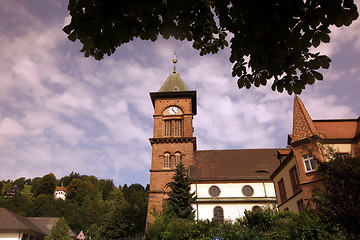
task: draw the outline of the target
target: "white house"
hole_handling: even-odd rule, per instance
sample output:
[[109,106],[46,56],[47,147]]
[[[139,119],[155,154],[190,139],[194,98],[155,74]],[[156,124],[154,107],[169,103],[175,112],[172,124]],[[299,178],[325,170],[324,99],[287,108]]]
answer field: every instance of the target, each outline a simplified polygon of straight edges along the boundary
[[65,200],[66,198],[66,187],[57,186],[54,192],[54,195],[55,199],[60,199]]

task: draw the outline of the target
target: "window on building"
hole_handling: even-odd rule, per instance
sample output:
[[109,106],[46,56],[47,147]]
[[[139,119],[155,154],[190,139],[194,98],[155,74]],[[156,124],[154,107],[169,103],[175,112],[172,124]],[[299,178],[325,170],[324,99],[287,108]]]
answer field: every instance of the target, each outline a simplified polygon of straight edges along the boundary
[[27,234],[23,234],[21,239],[24,240],[28,240],[29,236]]
[[224,221],[224,212],[222,207],[218,206],[216,206],[213,211],[214,213],[214,217],[212,218],[216,221]]
[[304,155],[303,158],[306,170],[306,172],[308,172],[316,170],[315,160],[312,154],[306,154],[308,155]]
[[304,204],[302,199],[301,198],[298,202],[297,200],[297,204],[299,212],[301,212],[305,210]]
[[174,136],[177,137],[181,137],[182,135],[182,120],[174,120]]
[[297,170],[296,166],[293,166],[289,171],[289,173],[292,185],[293,192],[294,194],[298,193],[301,189],[300,187],[300,183]]
[[174,160],[175,168],[179,163],[180,165],[181,159],[181,153],[180,152],[176,152],[175,155],[175,162]]
[[171,127],[172,123],[171,125],[171,120],[165,120],[164,123],[165,123],[164,130],[164,136],[167,137],[171,137]]
[[285,187],[284,182],[284,180],[282,179],[278,181],[278,187],[280,195],[280,199],[281,203],[285,202],[287,199]]
[[165,153],[164,156],[164,168],[170,168],[170,153]]
[[171,120],[164,120],[164,137],[181,137],[183,136],[183,132],[182,119],[178,119],[174,120],[173,119]]
[[252,211],[257,212],[255,211],[260,211],[261,209],[261,207],[257,206],[253,206],[252,209]]
[[254,191],[252,187],[248,185],[247,185],[242,188],[242,192],[244,196],[249,197],[253,195]]
[[221,192],[219,187],[215,186],[211,186],[209,189],[209,192],[210,196],[214,197],[218,197],[219,196]]

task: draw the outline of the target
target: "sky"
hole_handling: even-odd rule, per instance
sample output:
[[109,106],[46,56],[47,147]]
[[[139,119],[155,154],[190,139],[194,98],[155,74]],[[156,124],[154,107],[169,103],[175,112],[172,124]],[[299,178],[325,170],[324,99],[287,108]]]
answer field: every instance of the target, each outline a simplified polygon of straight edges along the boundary
[[[292,130],[292,119],[293,95],[271,91],[271,84],[261,88],[238,89],[235,78],[231,76],[232,64],[228,61],[230,50],[226,49],[215,55],[199,56],[199,52],[192,48],[191,43],[160,39],[155,42],[136,40],[117,49],[116,53],[99,61],[82,56],[80,43],[69,41],[62,28],[71,21],[67,8],[68,0],[1,0],[0,8],[0,180],[41,177],[51,172],[58,178],[76,172],[85,175],[93,175],[101,179],[113,179],[116,185],[138,183],[145,185],[149,183],[149,173],[151,158],[151,147],[149,140],[153,133],[153,108],[149,93],[158,91],[173,69],[172,59],[174,49],[177,53],[177,69],[189,89],[197,91],[197,115],[193,118],[198,150],[286,147],[287,136]],[[330,69],[322,71],[325,79],[307,87],[300,96],[312,118],[322,119],[358,118],[360,114],[360,19],[349,27],[332,29],[330,44],[322,45],[315,50],[328,55],[332,60]],[[360,8],[360,0],[355,1]]]

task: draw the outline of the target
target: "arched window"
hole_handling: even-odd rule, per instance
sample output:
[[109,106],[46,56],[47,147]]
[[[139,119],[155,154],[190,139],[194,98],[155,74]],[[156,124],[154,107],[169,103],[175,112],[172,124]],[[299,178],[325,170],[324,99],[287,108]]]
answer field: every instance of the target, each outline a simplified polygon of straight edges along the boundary
[[164,156],[164,168],[170,168],[170,153],[165,153]]
[[175,168],[179,163],[180,165],[181,159],[181,153],[180,152],[176,152],[175,154],[175,158],[174,162]]
[[173,105],[166,108],[163,113],[164,129],[164,137],[182,137],[183,135],[183,112],[181,108],[177,106]]
[[257,212],[255,211],[260,211],[261,209],[261,207],[257,206],[253,206],[252,209],[252,211]]
[[214,213],[214,217],[212,218],[216,221],[224,221],[224,215],[223,208],[219,206],[216,206],[213,211]]

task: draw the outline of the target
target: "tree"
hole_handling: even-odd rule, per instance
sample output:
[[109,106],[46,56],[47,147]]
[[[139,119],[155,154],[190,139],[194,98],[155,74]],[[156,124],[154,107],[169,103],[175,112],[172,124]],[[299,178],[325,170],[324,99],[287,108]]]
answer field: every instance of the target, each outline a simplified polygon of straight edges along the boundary
[[194,211],[191,204],[195,199],[195,193],[190,193],[190,187],[191,183],[189,178],[187,174],[187,171],[183,163],[179,163],[176,168],[174,176],[172,177],[173,181],[167,184],[171,189],[169,195],[169,199],[165,202],[164,211],[165,215],[171,217],[175,217],[185,219],[190,219],[190,220],[194,219]]
[[56,187],[57,185],[57,181],[55,175],[52,173],[48,173],[50,174],[45,175],[40,179],[38,180],[34,179],[34,186],[33,192],[35,197],[40,195],[41,194],[49,195],[53,195]]
[[25,180],[26,182],[25,177],[23,177],[16,179],[12,184],[12,186],[16,185],[20,190],[23,190],[24,188],[25,182]]
[[106,200],[110,194],[114,189],[115,186],[114,185],[113,180],[108,179],[104,180],[106,179],[100,179],[99,182],[99,187],[101,190],[103,197],[104,200]]
[[70,240],[71,238],[69,235],[69,227],[65,219],[64,218],[60,218],[51,230],[51,235],[45,237],[45,240]]
[[360,239],[360,231],[359,227],[360,223],[360,156],[354,157],[350,156],[346,157],[339,155],[328,162],[320,163],[318,170],[325,178],[323,182],[324,184],[325,190],[317,190],[314,195],[314,201],[316,208],[328,221],[338,223],[347,231],[349,239]]
[[321,44],[330,42],[330,26],[335,25],[336,27],[349,26],[358,16],[357,8],[353,0],[253,0],[171,0],[127,1],[69,0],[68,9],[72,18],[70,23],[62,29],[71,41],[79,40],[83,45],[82,51],[86,57],[91,56],[100,61],[105,55],[114,54],[116,48],[137,38],[154,41],[161,36],[167,39],[171,37],[180,40],[192,41],[194,49],[200,50],[200,55],[213,54],[230,45],[231,50],[230,61],[233,65],[232,76],[238,78],[238,88],[265,85],[269,80],[273,80],[272,89],[281,92],[285,89],[290,94],[294,93],[299,94],[307,84],[312,84],[317,80],[322,80],[323,76],[317,70],[321,68],[328,69],[331,60],[326,56],[312,50]]

